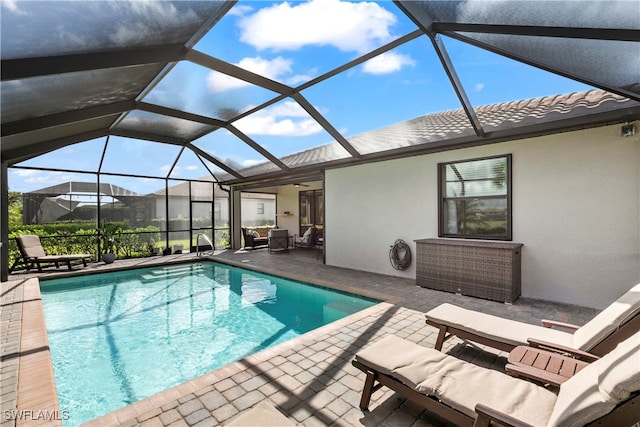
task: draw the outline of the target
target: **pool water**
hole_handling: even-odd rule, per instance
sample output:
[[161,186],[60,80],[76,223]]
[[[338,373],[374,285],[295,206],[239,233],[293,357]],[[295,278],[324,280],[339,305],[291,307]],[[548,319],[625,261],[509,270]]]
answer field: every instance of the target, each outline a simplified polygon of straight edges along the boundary
[[288,340],[377,303],[373,300],[212,262],[191,263],[41,281],[41,291],[60,409],[69,417],[64,426],[78,425],[266,348]]

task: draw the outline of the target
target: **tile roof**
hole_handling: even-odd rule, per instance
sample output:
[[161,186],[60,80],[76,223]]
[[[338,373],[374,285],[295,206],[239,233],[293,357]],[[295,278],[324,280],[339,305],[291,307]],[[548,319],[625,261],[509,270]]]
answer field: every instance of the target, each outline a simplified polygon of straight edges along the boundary
[[[640,103],[619,95],[601,90],[590,91],[550,96],[483,106],[475,108],[475,112],[483,127],[485,134],[490,136],[499,132],[514,129],[525,129],[530,126],[553,123],[631,107],[639,107]],[[346,139],[357,151],[364,155],[409,147],[424,147],[426,153],[437,142],[440,149],[456,142],[481,142],[482,138],[476,135],[464,110],[460,109],[429,114],[354,136]],[[293,168],[341,159],[350,157],[345,149],[336,142],[323,145],[281,158],[284,163]],[[267,162],[239,171],[243,175],[250,176],[273,171],[273,165]]]

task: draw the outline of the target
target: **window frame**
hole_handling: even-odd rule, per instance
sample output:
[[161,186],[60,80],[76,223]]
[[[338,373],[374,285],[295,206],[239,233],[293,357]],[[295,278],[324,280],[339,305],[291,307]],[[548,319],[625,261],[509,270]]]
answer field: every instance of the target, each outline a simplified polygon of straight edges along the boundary
[[[497,155],[437,163],[438,187],[438,236],[442,238],[473,239],[509,241],[513,240],[512,226],[513,222],[512,189],[512,154]],[[448,165],[496,159],[506,159],[506,196],[485,196],[451,197],[446,197],[446,169]],[[452,199],[459,200],[488,199],[487,200],[506,199],[506,219],[507,221],[505,234],[470,234],[450,233],[446,232],[445,222],[446,217],[444,210],[447,206],[447,202]]]
[[[299,225],[299,232],[301,236],[308,228],[313,226],[318,229],[318,237],[322,237],[322,232],[324,224],[324,189],[316,189],[312,190],[298,191]],[[303,219],[307,219],[307,223],[303,223]]]

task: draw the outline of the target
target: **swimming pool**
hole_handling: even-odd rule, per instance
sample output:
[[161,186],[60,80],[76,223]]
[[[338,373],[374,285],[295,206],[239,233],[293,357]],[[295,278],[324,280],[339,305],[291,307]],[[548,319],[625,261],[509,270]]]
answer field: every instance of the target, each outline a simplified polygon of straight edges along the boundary
[[199,262],[41,281],[41,292],[60,409],[70,416],[65,425],[78,425],[178,384],[376,304],[374,300],[213,262]]

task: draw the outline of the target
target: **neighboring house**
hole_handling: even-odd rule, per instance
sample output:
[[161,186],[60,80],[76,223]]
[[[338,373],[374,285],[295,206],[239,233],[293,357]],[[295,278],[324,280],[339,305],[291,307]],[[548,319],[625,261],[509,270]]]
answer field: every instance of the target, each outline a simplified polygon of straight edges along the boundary
[[276,197],[274,194],[252,193],[243,192],[241,195],[241,221],[243,226],[252,226],[275,225],[276,217]]
[[[23,194],[23,216],[24,224],[39,224],[71,219],[92,219],[96,217],[95,208],[90,218],[77,218],[73,211],[83,203],[79,199],[92,193],[96,201],[97,184],[93,182],[74,182],[63,183],[29,192]],[[141,195],[129,190],[107,183],[101,183],[101,195],[113,202],[103,203],[102,218],[106,220],[127,221],[133,226],[146,226],[154,219],[166,217],[166,190],[162,189],[148,195]],[[190,209],[195,209],[194,218],[213,217],[216,225],[229,225],[229,194],[214,184],[213,207],[207,206],[211,199],[211,185],[207,183],[195,182],[191,185],[191,194],[189,189],[190,184],[187,180],[169,188],[169,218],[189,218]],[[253,226],[275,224],[275,194],[242,193],[241,198],[242,220],[244,225]],[[189,195],[196,205],[190,206]]]
[[[275,223],[275,195],[243,192],[241,196],[242,224],[249,226],[271,224]],[[189,182],[184,182],[179,184],[169,187],[169,218],[189,218]],[[229,225],[229,194],[215,185],[214,190],[214,204],[213,215],[216,224]],[[160,217],[165,217],[166,201],[166,190],[162,189],[151,194],[155,199],[155,211]],[[196,196],[192,188],[191,199],[203,201],[211,197],[206,195]]]
[[[23,204],[23,224],[38,224],[77,219],[84,220],[96,218],[95,206],[97,202],[98,184],[94,182],[69,181],[22,194]],[[100,187],[103,209],[103,218],[107,220],[122,221],[128,221],[133,225],[137,225],[138,219],[144,220],[150,212],[144,196],[127,189],[108,183],[101,183]],[[76,209],[86,205],[89,209],[81,213]]]
[[56,197],[46,197],[38,199],[39,203],[32,203],[34,199],[25,199],[23,194],[23,206],[28,206],[30,209],[23,209],[23,224],[40,224],[54,222],[66,216],[69,216],[80,203],[77,201]]

